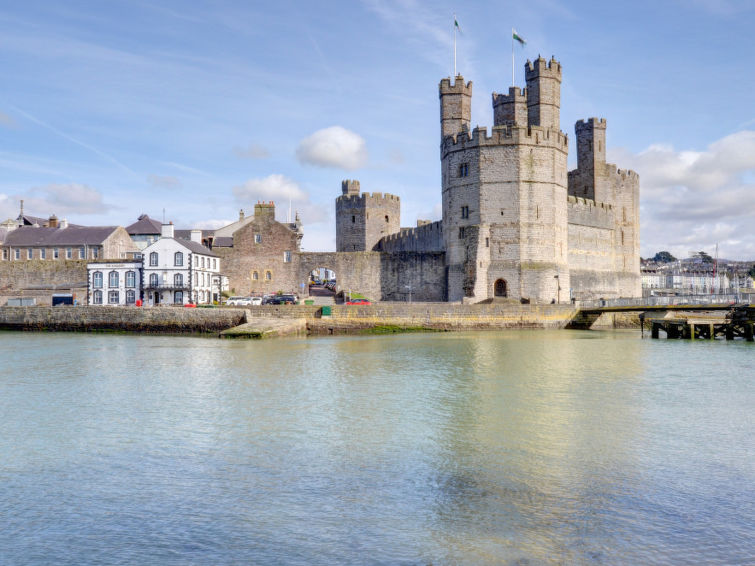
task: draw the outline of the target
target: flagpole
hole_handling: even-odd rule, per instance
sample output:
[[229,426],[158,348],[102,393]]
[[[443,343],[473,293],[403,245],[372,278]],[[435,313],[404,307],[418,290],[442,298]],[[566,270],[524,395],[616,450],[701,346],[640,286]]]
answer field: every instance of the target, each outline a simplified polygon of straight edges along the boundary
[[512,53],[512,87],[515,86],[515,71],[514,50],[514,28],[512,27],[511,41]]
[[455,79],[457,72],[457,65],[456,44],[457,39],[456,36],[456,17],[454,12],[453,17],[454,21],[453,25],[454,35],[454,71],[453,76]]

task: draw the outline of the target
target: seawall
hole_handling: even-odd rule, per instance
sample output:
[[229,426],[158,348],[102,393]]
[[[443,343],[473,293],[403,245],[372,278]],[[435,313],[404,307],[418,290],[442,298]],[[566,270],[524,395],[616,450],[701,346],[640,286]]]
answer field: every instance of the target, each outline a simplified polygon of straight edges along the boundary
[[246,313],[244,309],[210,309],[164,308],[140,308],[97,306],[15,307],[2,306],[0,310],[0,329],[67,331],[81,331],[104,330],[133,332],[176,333],[218,333],[226,329],[237,326],[246,322]]
[[380,303],[367,306],[335,305],[330,307],[331,315],[322,316],[322,307],[305,305],[286,305],[238,308],[192,309],[167,307],[149,308],[96,306],[20,307],[0,307],[0,329],[67,331],[94,331],[103,330],[133,332],[174,333],[219,333],[225,330],[261,319],[304,319],[308,332],[319,334],[337,334],[358,332],[375,327],[390,327],[396,329],[420,329],[454,331],[473,330],[491,330],[509,328],[563,328],[577,311],[570,305],[477,304],[469,305],[441,303]]

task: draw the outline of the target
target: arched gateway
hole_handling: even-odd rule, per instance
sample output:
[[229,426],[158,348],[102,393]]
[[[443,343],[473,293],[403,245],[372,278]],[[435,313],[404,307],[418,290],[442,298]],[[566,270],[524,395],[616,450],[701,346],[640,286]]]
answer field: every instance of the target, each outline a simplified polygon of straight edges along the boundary
[[494,285],[494,297],[507,297],[507,282],[503,279],[497,279]]

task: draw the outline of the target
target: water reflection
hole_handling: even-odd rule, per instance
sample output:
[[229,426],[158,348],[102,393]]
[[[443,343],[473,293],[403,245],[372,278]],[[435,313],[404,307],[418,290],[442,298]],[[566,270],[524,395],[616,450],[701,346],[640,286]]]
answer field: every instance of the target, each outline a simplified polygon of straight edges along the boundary
[[61,563],[109,561],[179,563],[355,563],[368,557],[378,563],[685,563],[691,551],[705,563],[748,562],[753,531],[753,392],[747,379],[752,349],[744,344],[687,344],[642,340],[633,332],[518,332],[297,339],[268,342],[224,342],[191,338],[7,333],[3,338],[5,371],[0,377],[0,402],[5,434],[0,436],[0,513],[9,523],[0,542],[14,563],[35,553]]

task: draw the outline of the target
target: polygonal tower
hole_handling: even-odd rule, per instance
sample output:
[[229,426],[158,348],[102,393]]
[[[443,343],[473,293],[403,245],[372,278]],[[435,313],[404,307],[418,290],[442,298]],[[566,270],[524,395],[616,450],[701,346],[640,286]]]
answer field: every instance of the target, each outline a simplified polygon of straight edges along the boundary
[[523,91],[513,86],[507,94],[493,94],[494,126],[490,135],[485,127],[468,132],[469,117],[451,120],[461,77],[457,77],[454,86],[445,78],[440,84],[442,141],[441,146],[443,221],[443,235],[446,254],[448,300],[474,302],[495,297],[505,297],[542,302],[556,301],[567,297],[569,288],[567,198],[567,165],[568,139],[559,128],[561,65],[556,61],[539,58],[525,65],[527,88]]
[[372,251],[384,236],[400,232],[400,200],[398,196],[380,193],[360,193],[360,183],[356,180],[343,180],[342,185],[342,195],[336,198],[336,252]]

